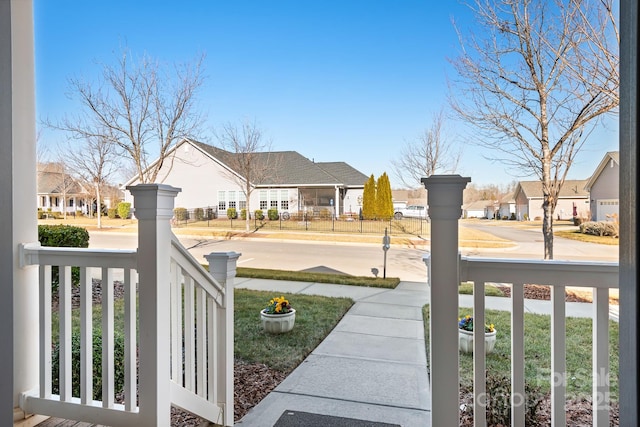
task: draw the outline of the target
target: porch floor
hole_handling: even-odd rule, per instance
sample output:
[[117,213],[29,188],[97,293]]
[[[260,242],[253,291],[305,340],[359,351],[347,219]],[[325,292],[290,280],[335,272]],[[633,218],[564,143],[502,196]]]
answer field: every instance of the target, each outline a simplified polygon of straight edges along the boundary
[[50,418],[41,423],[37,424],[37,427],[106,427],[106,426],[84,422],[68,420],[63,419],[59,418]]

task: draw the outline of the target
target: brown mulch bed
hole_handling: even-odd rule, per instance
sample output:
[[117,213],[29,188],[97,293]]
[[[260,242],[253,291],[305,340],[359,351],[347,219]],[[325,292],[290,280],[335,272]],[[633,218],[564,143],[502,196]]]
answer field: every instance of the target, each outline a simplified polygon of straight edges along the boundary
[[[551,300],[551,287],[549,286],[528,284],[524,286],[524,298],[526,299]],[[565,302],[579,302],[592,303],[592,296],[590,292],[571,289],[566,289],[565,294]],[[507,286],[495,285],[503,293],[505,297],[511,297],[511,288]],[[614,298],[610,298],[610,304],[618,305],[618,299]]]

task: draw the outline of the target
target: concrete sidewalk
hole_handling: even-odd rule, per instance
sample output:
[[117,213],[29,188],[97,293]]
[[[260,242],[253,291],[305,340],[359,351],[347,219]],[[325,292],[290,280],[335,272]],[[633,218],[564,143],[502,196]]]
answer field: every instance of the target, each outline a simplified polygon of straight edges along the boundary
[[[420,282],[401,282],[395,290],[342,285],[257,279],[235,278],[236,288],[273,291],[285,293],[348,297],[356,302],[336,327],[314,351],[280,385],[239,421],[236,425],[266,427],[292,425],[281,422],[288,414],[307,413],[369,421],[365,424],[334,422],[325,418],[309,425],[341,426],[364,425],[371,427],[384,423],[406,427],[430,426],[430,389],[427,371],[422,307],[429,302],[428,285]],[[592,317],[592,304],[568,302],[565,314],[569,317]],[[551,314],[551,302],[526,299],[525,312],[540,314]],[[486,297],[486,308],[509,311],[511,304],[510,298]],[[472,307],[472,295],[459,295],[459,307]]]
[[[430,397],[422,314],[422,306],[428,302],[427,283],[402,282],[395,290],[337,285],[236,278],[236,287],[292,293],[347,297],[352,298],[355,304],[322,343],[280,385],[235,425],[269,427],[274,426],[283,415],[301,412],[369,421],[366,425],[375,426],[377,422],[408,427],[429,426]],[[331,425],[331,419],[324,418],[324,425]]]

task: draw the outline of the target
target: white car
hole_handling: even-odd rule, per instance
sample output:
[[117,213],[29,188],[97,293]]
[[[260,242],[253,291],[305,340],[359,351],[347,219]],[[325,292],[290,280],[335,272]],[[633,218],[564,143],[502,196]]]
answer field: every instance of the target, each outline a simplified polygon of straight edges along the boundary
[[405,218],[413,218],[428,219],[428,214],[427,207],[422,205],[410,205],[405,208],[401,209],[396,209],[394,214],[394,218],[398,220]]

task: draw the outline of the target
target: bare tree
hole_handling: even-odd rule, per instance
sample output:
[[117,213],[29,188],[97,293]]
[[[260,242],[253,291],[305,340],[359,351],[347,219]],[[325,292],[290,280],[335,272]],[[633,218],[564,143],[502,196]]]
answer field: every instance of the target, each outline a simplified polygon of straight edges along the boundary
[[169,149],[176,142],[199,132],[202,121],[201,115],[195,110],[196,94],[203,83],[202,64],[204,56],[191,63],[174,65],[170,70],[162,68],[159,63],[146,56],[134,62],[125,48],[115,65],[104,64],[100,82],[93,83],[77,78],[70,78],[69,83],[71,96],[77,98],[84,110],[77,116],[66,116],[58,123],[47,123],[52,127],[68,132],[73,138],[83,140],[99,140],[111,143],[134,162],[139,183],[156,182],[158,173],[165,161],[172,161]]
[[116,170],[117,164],[117,160],[116,147],[104,138],[100,137],[84,139],[81,144],[69,144],[61,150],[67,160],[68,164],[83,181],[94,188],[96,197],[97,215],[97,227],[101,229],[101,191],[103,186]]
[[262,132],[254,122],[245,121],[240,126],[230,123],[225,124],[216,135],[221,146],[227,153],[223,157],[225,163],[231,170],[228,175],[239,187],[245,196],[247,213],[246,218],[246,231],[250,231],[250,216],[251,196],[256,184],[262,182],[268,178],[275,179],[279,161],[278,155],[271,152],[271,141],[265,139]]
[[451,104],[463,119],[475,127],[474,140],[502,155],[500,160],[514,167],[524,175],[537,175],[542,184],[544,218],[542,227],[545,259],[553,259],[553,215],[557,202],[557,197],[575,157],[589,134],[605,114],[614,111],[618,105],[618,67],[615,39],[617,33],[613,16],[609,13],[612,0],[558,0],[554,2],[527,0],[474,0],[471,6],[481,28],[478,34],[471,32],[464,38],[459,30],[463,52],[453,63],[459,74],[457,97],[451,96]]
[[406,187],[413,188],[420,184],[421,178],[430,176],[436,173],[454,173],[459,162],[460,154],[452,141],[445,138],[443,131],[444,122],[443,113],[439,112],[432,119],[431,127],[427,129],[415,140],[405,143],[400,152],[399,157],[391,162],[394,173]]

